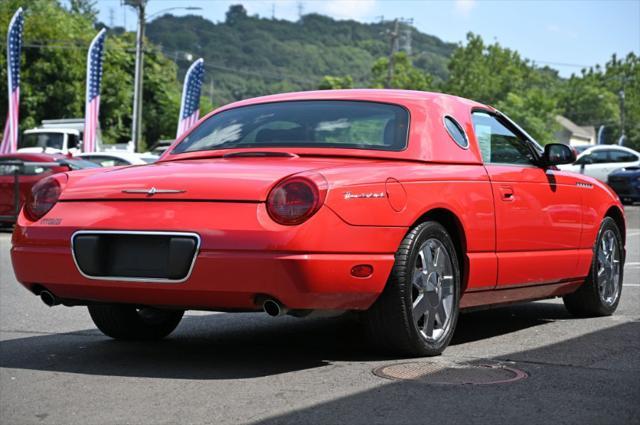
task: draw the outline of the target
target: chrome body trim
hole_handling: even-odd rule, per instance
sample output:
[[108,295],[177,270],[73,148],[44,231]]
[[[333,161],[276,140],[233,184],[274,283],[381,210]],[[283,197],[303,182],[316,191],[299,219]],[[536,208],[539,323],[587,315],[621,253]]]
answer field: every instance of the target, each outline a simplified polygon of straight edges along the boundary
[[122,193],[133,194],[145,194],[148,196],[152,196],[156,194],[170,194],[185,193],[187,190],[169,189],[156,189],[154,186],[149,189],[125,189],[121,191]]

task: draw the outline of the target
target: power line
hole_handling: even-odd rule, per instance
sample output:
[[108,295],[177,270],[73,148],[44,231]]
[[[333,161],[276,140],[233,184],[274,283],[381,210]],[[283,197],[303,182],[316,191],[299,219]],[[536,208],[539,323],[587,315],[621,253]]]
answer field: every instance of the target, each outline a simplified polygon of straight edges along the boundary
[[576,67],[579,68],[590,68],[595,66],[593,65],[587,65],[581,64],[567,63],[548,61],[536,60],[530,59],[533,63],[538,64],[542,64],[558,66]]

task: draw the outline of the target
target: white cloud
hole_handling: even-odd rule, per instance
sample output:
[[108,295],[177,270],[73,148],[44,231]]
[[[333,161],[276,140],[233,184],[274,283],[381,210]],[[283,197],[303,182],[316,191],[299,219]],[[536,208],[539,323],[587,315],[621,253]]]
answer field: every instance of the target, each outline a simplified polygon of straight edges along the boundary
[[263,17],[270,17],[274,12],[276,18],[296,21],[299,17],[300,11],[304,14],[317,13],[329,16],[336,19],[371,20],[374,16],[378,5],[376,0],[254,0],[250,1],[246,0],[233,0],[228,3],[233,4],[242,3],[244,7],[248,10],[249,15],[257,14]]
[[[360,20],[369,17],[376,10],[376,0],[329,0],[321,3],[320,12],[339,19],[349,19]],[[311,5],[316,2],[312,2]]]
[[476,0],[454,0],[454,10],[459,14],[465,17],[468,17],[473,9],[475,8],[476,4]]
[[548,24],[546,27],[547,32],[557,35],[561,37],[567,37],[573,39],[574,39],[578,38],[578,34],[574,31],[567,27],[562,27],[558,25],[554,24]]

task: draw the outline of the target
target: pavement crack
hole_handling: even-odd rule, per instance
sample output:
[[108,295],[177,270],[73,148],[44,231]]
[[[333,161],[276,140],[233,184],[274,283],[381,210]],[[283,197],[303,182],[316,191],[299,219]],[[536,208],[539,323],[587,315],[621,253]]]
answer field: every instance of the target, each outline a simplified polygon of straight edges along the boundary
[[571,368],[575,368],[584,370],[588,370],[613,371],[626,371],[622,369],[617,369],[605,368],[589,366],[567,363],[559,363],[542,361],[524,360],[509,358],[504,358],[500,357],[492,359],[501,362],[509,362],[521,364],[528,364],[544,366],[550,366]]

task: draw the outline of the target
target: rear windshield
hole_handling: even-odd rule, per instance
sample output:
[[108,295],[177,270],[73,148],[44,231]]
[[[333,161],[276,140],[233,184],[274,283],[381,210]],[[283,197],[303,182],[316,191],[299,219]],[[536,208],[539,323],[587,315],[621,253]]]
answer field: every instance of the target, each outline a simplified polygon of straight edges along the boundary
[[83,169],[88,168],[97,168],[101,167],[99,165],[89,161],[80,159],[66,159],[63,161],[63,165],[67,165],[71,170]]
[[179,153],[208,150],[236,148],[276,147],[307,147],[365,149],[399,151],[406,148],[409,117],[407,110],[397,105],[370,102],[350,101],[291,101],[247,106],[227,110],[212,116],[201,124],[173,149],[172,153]]

